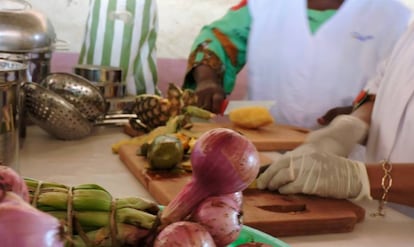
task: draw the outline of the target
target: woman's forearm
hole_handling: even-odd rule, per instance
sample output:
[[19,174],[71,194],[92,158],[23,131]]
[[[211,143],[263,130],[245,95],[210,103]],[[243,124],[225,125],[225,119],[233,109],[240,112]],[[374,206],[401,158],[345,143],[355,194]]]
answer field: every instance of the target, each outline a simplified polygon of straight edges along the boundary
[[215,71],[215,70],[206,65],[203,65],[203,64],[194,68],[193,73],[193,77],[196,83],[203,81],[214,81],[220,84],[219,77]]
[[[391,176],[392,180],[392,184],[389,190],[387,197],[388,201],[402,204],[414,207],[414,164],[392,164]],[[367,165],[367,171],[370,182],[371,188],[371,194],[374,199],[381,199],[384,193],[384,189],[382,187],[382,180],[385,173],[383,169],[382,165],[375,164],[377,165]]]

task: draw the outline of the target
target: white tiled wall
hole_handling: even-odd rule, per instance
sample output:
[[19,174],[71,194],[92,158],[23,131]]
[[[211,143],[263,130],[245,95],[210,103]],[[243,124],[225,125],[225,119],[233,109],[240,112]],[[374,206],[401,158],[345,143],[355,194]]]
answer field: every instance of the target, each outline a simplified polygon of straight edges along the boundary
[[[203,24],[207,23],[223,15],[229,7],[239,2],[241,0],[157,0],[159,11],[160,30],[158,41],[158,56],[172,58],[178,57],[182,58],[187,56],[193,40]],[[70,43],[70,51],[78,52],[81,45],[83,31],[88,8],[89,0],[28,0],[33,7],[45,13],[51,20],[55,28],[59,38]],[[399,0],[401,1],[414,10],[414,0]]]

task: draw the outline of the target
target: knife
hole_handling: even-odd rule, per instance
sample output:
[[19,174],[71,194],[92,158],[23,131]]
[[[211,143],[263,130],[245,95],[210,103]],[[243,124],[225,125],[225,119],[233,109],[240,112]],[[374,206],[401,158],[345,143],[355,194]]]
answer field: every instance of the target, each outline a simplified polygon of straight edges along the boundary
[[[274,163],[281,158],[284,152],[276,152],[278,153],[266,154],[267,159],[265,160],[263,160],[262,164],[261,164],[256,178],[258,177],[266,171],[270,166],[270,165]],[[262,158],[260,159],[264,159],[266,158]]]
[[258,173],[256,177],[257,178],[263,173],[270,167],[271,163],[270,163],[268,164],[267,164],[260,166]]

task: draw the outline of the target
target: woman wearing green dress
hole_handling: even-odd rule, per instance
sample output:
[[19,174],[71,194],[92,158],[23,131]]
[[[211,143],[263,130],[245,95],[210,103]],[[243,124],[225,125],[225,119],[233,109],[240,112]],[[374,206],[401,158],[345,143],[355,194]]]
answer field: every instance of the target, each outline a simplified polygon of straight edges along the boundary
[[406,30],[410,17],[410,11],[397,1],[391,0],[278,0],[244,0],[239,4],[230,9],[222,18],[204,26],[194,42],[188,61],[188,68],[183,87],[196,89],[199,99],[199,105],[215,112],[219,112],[223,100],[234,90],[237,74],[247,64],[248,74],[248,100],[274,100],[277,104],[270,110],[278,123],[293,125],[313,129],[320,127],[316,119],[334,107],[346,107],[352,105],[352,101],[365,85],[366,81],[375,73],[377,65],[388,55],[399,37]]

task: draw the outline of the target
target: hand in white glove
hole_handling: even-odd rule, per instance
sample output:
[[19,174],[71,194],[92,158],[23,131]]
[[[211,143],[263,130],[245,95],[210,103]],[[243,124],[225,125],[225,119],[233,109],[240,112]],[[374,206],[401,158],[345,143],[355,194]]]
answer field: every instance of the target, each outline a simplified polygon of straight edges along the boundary
[[328,153],[318,153],[312,152],[299,156],[294,156],[292,152],[288,152],[266,170],[257,180],[257,185],[259,189],[279,190],[281,194],[292,194],[301,193],[322,196],[322,197],[349,198],[360,199],[364,197],[370,197],[370,187],[367,172],[364,164],[360,162],[351,160]]
[[306,140],[304,145],[311,145],[315,150],[334,154],[345,157],[350,154],[355,145],[362,141],[365,137],[368,131],[368,126],[365,122],[358,118],[351,115],[339,115],[327,126],[317,130],[311,132],[308,136]]

